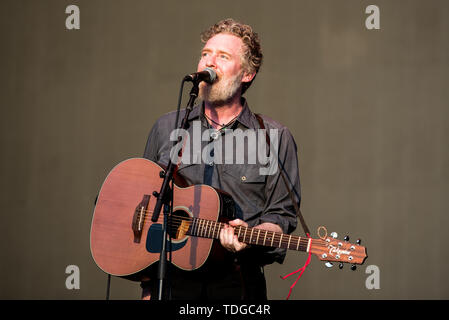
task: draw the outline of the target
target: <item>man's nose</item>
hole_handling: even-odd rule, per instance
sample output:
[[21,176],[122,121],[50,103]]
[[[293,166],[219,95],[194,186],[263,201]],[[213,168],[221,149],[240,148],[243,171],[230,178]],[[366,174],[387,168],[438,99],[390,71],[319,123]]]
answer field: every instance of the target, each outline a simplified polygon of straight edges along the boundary
[[206,67],[211,67],[211,68],[216,66],[216,56],[214,54],[211,54],[207,57],[206,62]]

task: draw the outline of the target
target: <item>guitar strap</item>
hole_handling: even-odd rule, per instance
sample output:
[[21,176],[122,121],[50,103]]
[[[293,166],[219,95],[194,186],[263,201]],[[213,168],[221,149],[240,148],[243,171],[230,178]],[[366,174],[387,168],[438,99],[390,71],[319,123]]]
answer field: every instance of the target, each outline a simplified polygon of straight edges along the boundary
[[[306,235],[306,236],[310,236],[310,232],[309,229],[306,224],[303,216],[295,198],[293,191],[290,187],[287,179],[285,175],[283,166],[280,161],[278,161],[278,165],[281,176],[289,193],[290,197],[295,209],[297,217],[299,218],[301,224]],[[262,118],[259,114],[255,114],[256,117],[259,123],[259,125],[261,129],[265,129],[264,123]],[[270,143],[270,138],[268,133],[266,130],[266,140],[268,147],[269,152],[271,152],[270,149],[271,144]]]

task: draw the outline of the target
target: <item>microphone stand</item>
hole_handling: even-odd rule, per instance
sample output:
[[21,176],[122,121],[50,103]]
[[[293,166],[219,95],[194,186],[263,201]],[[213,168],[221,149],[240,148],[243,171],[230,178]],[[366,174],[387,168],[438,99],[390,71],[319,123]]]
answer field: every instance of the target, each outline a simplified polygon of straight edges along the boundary
[[[162,243],[158,271],[159,288],[158,295],[158,300],[162,300],[163,298],[164,283],[166,276],[167,248],[166,250],[168,220],[168,216],[173,213],[173,191],[170,187],[170,184],[173,180],[173,174],[178,165],[173,163],[170,158],[165,174],[163,171],[160,176],[164,179],[159,193],[155,192],[153,193],[157,198],[152,217],[152,222],[157,222],[163,205],[164,207],[164,220],[162,228]],[[189,115],[192,110],[195,101],[198,96],[199,88],[199,81],[193,81],[193,86],[190,93],[190,98],[186,108],[186,112],[181,124],[180,128],[186,130],[188,126],[188,119]],[[178,142],[182,139],[180,136]],[[187,80],[184,78],[183,82]],[[178,120],[178,114],[176,118]]]

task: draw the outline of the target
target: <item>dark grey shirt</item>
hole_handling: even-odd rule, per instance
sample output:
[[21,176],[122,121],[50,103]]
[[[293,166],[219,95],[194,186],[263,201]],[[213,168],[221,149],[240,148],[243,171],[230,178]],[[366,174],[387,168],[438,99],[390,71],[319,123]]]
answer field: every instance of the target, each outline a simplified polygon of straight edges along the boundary
[[[245,221],[252,227],[265,222],[270,222],[279,225],[285,234],[294,231],[297,224],[296,213],[287,189],[279,171],[277,163],[279,162],[292,188],[299,207],[300,201],[300,184],[296,144],[288,128],[263,115],[262,117],[265,127],[271,138],[271,150],[267,147],[265,131],[261,131],[256,117],[250,110],[245,100],[243,100],[243,110],[230,127],[218,132],[212,129],[204,116],[202,104],[195,106],[189,116],[189,128],[180,145],[176,141],[177,135],[172,135],[172,142],[169,138],[175,128],[176,112],[165,114],[157,120],[150,132],[143,157],[166,166],[170,158],[170,151],[174,155],[184,145],[183,157],[177,172],[184,177],[189,184],[206,184],[229,193],[236,203],[236,217]],[[257,248],[245,249],[261,264],[268,264],[276,261],[282,264],[286,253],[285,249],[274,248]],[[179,124],[184,117],[185,110],[180,111]]]

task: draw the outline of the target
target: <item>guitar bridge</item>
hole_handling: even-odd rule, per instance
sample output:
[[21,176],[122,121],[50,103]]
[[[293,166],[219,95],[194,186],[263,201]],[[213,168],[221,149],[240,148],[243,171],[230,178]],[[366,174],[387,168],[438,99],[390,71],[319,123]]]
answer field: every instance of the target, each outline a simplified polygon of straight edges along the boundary
[[134,235],[134,243],[140,243],[142,234],[142,232],[145,221],[147,215],[149,202],[150,198],[150,195],[144,195],[142,200],[138,205],[135,210],[133,217],[132,224],[132,228]]

